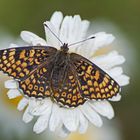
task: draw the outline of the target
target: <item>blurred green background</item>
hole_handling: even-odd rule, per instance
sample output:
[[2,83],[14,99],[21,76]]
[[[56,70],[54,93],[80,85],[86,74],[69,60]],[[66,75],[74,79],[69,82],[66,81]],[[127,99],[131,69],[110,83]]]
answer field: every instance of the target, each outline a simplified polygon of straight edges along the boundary
[[[121,32],[130,43],[131,41],[132,49],[135,54],[128,57],[134,57],[132,62],[135,64],[125,66],[125,71],[128,71],[127,75],[130,75],[131,79],[130,85],[123,88],[123,92],[125,92],[121,101],[113,104],[116,113],[116,117],[120,120],[121,124],[121,131],[123,140],[139,140],[140,138],[140,96],[140,92],[139,94],[140,88],[139,84],[140,82],[140,77],[139,70],[140,66],[139,62],[140,58],[140,0],[103,0],[105,1],[97,0],[55,0],[10,0],[12,1],[6,0],[0,0],[0,31],[6,31],[15,37],[19,37],[20,31],[24,30],[28,30],[33,32],[43,37],[44,37],[44,33],[43,24],[42,24],[45,20],[49,19],[53,12],[57,10],[63,11],[64,15],[69,15],[80,14],[83,19],[87,19],[91,21],[95,21],[100,19],[104,19],[106,21],[113,23]],[[2,139],[2,136],[0,132],[0,139]],[[35,138],[39,140],[39,137]],[[126,62],[126,64],[130,62]],[[128,67],[131,66],[131,68]],[[128,49],[130,48],[125,48]]]

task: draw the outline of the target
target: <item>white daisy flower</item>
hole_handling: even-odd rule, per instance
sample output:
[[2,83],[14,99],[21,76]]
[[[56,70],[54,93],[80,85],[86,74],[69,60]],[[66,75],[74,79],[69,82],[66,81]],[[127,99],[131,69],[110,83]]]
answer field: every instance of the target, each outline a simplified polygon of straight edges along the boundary
[[[77,107],[73,109],[69,108],[69,109],[61,107],[57,104],[48,98],[40,100],[33,98],[27,98],[23,97],[21,101],[19,102],[18,106],[18,110],[22,111],[26,107],[23,117],[23,122],[29,123],[33,118],[37,116],[38,118],[34,126],[33,131],[38,134],[44,131],[45,129],[49,128],[50,131],[57,132],[61,136],[66,136],[70,133],[78,130],[81,134],[82,133],[86,132],[89,122],[98,127],[101,127],[103,123],[101,117],[102,116],[107,117],[105,118],[112,119],[114,116],[114,111],[111,105],[108,101],[88,101],[82,105]],[[125,58],[118,53],[117,51],[113,51],[103,55],[95,56],[95,52],[100,49],[107,46],[113,42],[114,36],[110,34],[103,32],[99,32],[91,36],[95,36],[95,39],[87,41],[81,44],[78,44],[69,48],[69,51],[77,53],[85,57],[90,60],[101,68],[109,74],[113,78],[118,82],[120,86],[126,86],[129,82],[129,77],[123,74],[123,70],[121,66],[118,66],[125,62]],[[45,22],[51,29],[62,41],[70,44],[81,40],[87,38],[87,30],[89,26],[89,21],[85,20],[81,20],[80,15],[70,16],[65,16],[64,18],[61,12],[55,12],[52,16],[50,20]],[[47,41],[32,33],[27,31],[22,31],[21,34],[22,39],[30,45],[47,45],[55,47],[59,49],[61,45],[57,38],[45,27],[46,39]],[[9,80],[5,82],[5,87],[9,89],[8,94],[9,99],[15,98],[19,96],[22,96],[15,80]],[[108,100],[113,101],[119,101],[122,95],[118,94],[118,95]],[[17,45],[12,45],[12,47]]]

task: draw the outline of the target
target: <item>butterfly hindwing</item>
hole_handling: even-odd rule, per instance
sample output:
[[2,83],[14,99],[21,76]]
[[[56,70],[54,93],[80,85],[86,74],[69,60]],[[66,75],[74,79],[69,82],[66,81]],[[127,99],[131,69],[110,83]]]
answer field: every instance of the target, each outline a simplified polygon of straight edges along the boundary
[[[53,94],[54,92],[53,97],[56,102],[62,106],[69,107],[76,107],[85,103],[86,100],[82,97],[80,93],[81,93],[80,89],[77,79],[75,71],[74,72],[70,64],[69,64],[66,66],[67,65],[63,65],[67,67],[65,68],[67,69],[63,68],[61,69],[57,75],[59,77],[55,79],[56,84],[58,83],[58,85],[54,86],[52,84]],[[58,81],[57,80],[58,78]]]
[[46,63],[45,66],[42,67],[33,72],[29,77],[23,80],[19,81],[17,82],[19,82],[19,86],[21,90],[22,90],[24,94],[30,97],[43,98],[52,96],[51,95],[50,82],[49,67],[50,69],[49,63]]
[[79,81],[81,85],[82,94],[81,92],[81,94],[84,98],[89,99],[93,99],[97,100],[98,99],[102,99],[100,100],[111,98],[116,95],[120,90],[120,88],[117,82],[114,80],[106,73],[96,65],[91,62],[85,58],[77,54],[73,53],[71,55],[71,59],[73,63],[76,70]]

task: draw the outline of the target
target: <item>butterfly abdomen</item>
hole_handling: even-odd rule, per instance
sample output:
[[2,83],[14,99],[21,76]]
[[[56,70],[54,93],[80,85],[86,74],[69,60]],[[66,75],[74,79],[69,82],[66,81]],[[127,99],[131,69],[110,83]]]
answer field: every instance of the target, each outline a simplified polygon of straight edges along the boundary
[[57,59],[55,59],[53,64],[54,64],[52,69],[51,78],[52,87],[56,89],[60,87],[59,86],[62,82],[62,81],[65,76],[66,69],[68,64],[67,54],[61,53],[63,52],[58,52],[58,54],[56,58]]

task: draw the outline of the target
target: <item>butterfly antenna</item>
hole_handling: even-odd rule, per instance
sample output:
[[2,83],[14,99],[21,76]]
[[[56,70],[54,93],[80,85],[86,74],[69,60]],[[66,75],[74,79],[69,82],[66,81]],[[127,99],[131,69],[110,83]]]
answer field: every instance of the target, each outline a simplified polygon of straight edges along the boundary
[[50,28],[46,23],[44,23],[44,27],[45,25],[49,30],[59,41],[62,45],[64,44],[59,38]]
[[84,42],[95,38],[95,36],[91,36],[93,37],[90,37],[86,39],[73,43],[69,45],[68,46],[68,47],[71,46],[79,44]]

